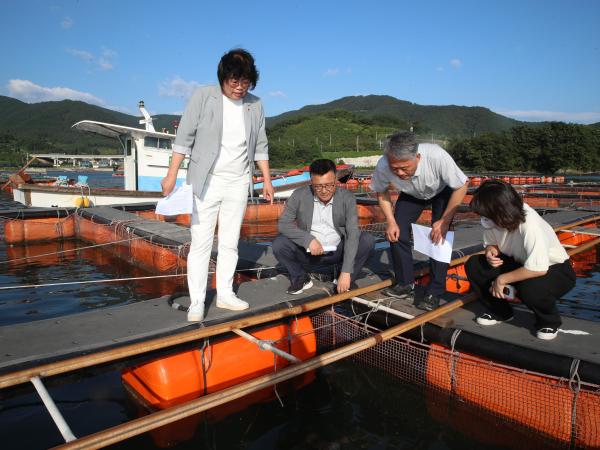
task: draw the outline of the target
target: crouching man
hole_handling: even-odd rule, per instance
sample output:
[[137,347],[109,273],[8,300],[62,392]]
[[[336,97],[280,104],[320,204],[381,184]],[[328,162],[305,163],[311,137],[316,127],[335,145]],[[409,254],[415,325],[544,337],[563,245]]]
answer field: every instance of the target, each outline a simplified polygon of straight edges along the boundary
[[291,283],[286,293],[295,295],[313,286],[310,276],[306,273],[304,266],[321,266],[342,263],[341,271],[337,280],[337,292],[342,293],[348,291],[360,272],[374,246],[374,238],[371,234],[359,231],[357,218],[356,201],[353,194],[347,190],[336,187],[336,168],[333,161],[326,159],[314,160],[310,167],[311,184],[295,190],[287,202],[278,224],[279,235],[273,243],[272,248],[277,259],[288,271]]

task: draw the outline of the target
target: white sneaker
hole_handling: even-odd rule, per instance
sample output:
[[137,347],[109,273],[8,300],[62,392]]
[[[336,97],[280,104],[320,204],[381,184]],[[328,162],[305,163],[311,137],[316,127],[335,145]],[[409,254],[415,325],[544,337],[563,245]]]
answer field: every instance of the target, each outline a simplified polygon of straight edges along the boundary
[[512,320],[513,316],[509,318],[505,319],[501,319],[497,318],[491,314],[487,313],[485,313],[478,317],[477,316],[476,322],[481,325],[486,326],[490,326],[495,325],[499,323],[508,322]]
[[216,305],[218,308],[222,308],[231,310],[238,311],[244,310],[249,308],[249,304],[246,302],[240,299],[233,293],[227,295],[221,296],[217,296],[217,300]]
[[204,309],[203,305],[201,306],[190,306],[188,309],[187,317],[187,321],[192,322],[199,322],[203,320],[204,316]]
[[543,340],[552,340],[557,337],[558,332],[558,328],[545,327],[544,328],[538,329],[536,333],[536,337]]

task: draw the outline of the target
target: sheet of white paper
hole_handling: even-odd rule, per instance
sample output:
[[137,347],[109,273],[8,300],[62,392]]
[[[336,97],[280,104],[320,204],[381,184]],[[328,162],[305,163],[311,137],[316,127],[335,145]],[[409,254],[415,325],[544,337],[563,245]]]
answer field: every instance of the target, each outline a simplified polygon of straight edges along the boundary
[[452,248],[454,237],[454,232],[450,231],[447,232],[446,237],[443,243],[436,245],[432,242],[429,236],[432,229],[427,227],[416,224],[412,224],[412,228],[414,244],[414,249],[438,261],[447,263],[451,262]]
[[193,207],[193,193],[192,186],[188,184],[184,184],[177,188],[170,194],[157,202],[156,210],[156,214],[166,215],[191,214]]
[[[329,252],[333,252],[336,251],[337,247],[337,246],[330,245],[332,246],[323,245],[325,246],[322,246],[325,253]],[[310,252],[310,250],[308,249],[305,251]]]

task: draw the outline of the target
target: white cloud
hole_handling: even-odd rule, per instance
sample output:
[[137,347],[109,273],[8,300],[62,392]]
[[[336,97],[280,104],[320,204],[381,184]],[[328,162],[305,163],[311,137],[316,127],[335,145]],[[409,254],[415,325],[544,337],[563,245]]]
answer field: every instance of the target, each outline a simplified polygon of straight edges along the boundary
[[457,69],[461,67],[462,66],[462,62],[461,60],[457,58],[454,58],[450,60],[450,65],[455,68]]
[[496,110],[497,113],[520,120],[531,121],[558,121],[588,124],[598,122],[600,122],[600,112],[566,112],[556,111],[534,110]]
[[162,82],[159,86],[159,95],[167,97],[175,97],[179,98],[188,99],[196,89],[203,85],[193,80],[189,81],[185,80],[178,76],[176,76],[170,80]]
[[48,101],[58,101],[67,99],[72,100],[78,100],[97,105],[104,106],[105,102],[101,99],[89,93],[84,92],[65,87],[44,87],[27,80],[14,79],[9,81],[6,87],[10,96],[29,103],[34,103]]
[[94,55],[88,51],[75,49],[67,48],[66,51],[77,58],[89,63],[93,61],[94,57]]
[[331,77],[339,75],[340,70],[338,69],[340,68],[328,68],[324,73],[323,75],[327,77]]
[[60,24],[63,29],[67,29],[71,28],[74,22],[73,21],[70,17],[65,17],[61,22]]
[[287,98],[286,94],[282,91],[280,90],[276,90],[278,91],[273,91],[269,92],[269,96],[274,97]]
[[113,50],[106,48],[102,48],[101,56],[97,57],[91,52],[84,50],[68,48],[67,47],[66,52],[85,62],[88,64],[92,64],[100,70],[110,70],[114,68],[114,64],[113,59],[117,57],[117,52]]

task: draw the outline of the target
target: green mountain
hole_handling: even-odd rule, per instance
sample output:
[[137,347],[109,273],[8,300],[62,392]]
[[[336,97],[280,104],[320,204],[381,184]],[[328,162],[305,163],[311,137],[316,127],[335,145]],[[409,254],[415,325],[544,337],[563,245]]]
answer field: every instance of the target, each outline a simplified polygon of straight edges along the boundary
[[267,119],[267,126],[271,127],[281,122],[331,111],[340,110],[347,111],[357,116],[375,120],[387,117],[414,127],[415,131],[446,137],[463,136],[472,136],[476,134],[505,131],[523,122],[508,118],[482,107],[470,107],[450,105],[446,106],[437,106],[421,105],[397,99],[391,96],[370,95],[366,96],[354,96],[346,97],[324,104],[306,106],[298,110],[288,112]]
[[[139,127],[139,117],[134,116],[78,101],[66,100],[28,104],[10,97],[0,96],[0,152],[19,149],[23,151],[40,153],[53,152],[75,153],[120,152],[119,145],[116,140],[77,131],[71,128],[74,123],[86,119],[135,127]],[[180,117],[171,115],[159,115],[155,121],[155,128],[160,129],[164,126],[172,130],[171,121]]]

